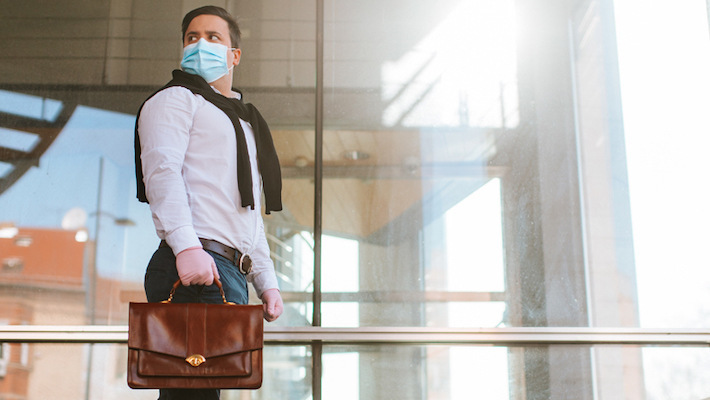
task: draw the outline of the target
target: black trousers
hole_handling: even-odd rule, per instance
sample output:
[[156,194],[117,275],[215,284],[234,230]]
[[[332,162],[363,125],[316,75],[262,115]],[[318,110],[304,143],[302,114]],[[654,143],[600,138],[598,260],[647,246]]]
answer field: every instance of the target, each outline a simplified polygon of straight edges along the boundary
[[[175,257],[170,247],[159,247],[153,255],[146,270],[144,286],[148,302],[159,302],[167,299],[174,283],[179,279],[176,268]],[[207,251],[215,260],[227,301],[242,304],[248,304],[248,294],[246,278],[232,261],[210,251]],[[207,286],[201,285],[181,286],[176,290],[173,301],[177,303],[221,303],[223,300],[216,285]],[[159,400],[217,400],[220,396],[220,389],[160,389]]]

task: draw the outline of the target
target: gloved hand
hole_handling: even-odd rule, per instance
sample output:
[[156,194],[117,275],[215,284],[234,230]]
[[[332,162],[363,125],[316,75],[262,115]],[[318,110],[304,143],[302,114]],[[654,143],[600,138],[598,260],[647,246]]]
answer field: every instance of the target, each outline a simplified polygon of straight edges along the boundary
[[176,268],[181,281],[184,286],[195,285],[212,285],[215,279],[219,279],[218,271],[213,258],[205,251],[200,247],[191,247],[180,252],[176,257]]
[[261,297],[263,304],[263,309],[264,319],[269,322],[276,320],[283,312],[283,302],[280,293],[279,289],[270,289],[263,292]]

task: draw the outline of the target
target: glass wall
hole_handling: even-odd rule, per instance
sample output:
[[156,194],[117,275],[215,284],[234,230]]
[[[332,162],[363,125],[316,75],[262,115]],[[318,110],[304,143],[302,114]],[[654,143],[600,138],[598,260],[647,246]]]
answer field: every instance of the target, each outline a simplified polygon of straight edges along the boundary
[[[283,316],[268,327],[427,328],[615,328],[708,329],[710,277],[703,252],[709,218],[704,178],[710,60],[707,4],[702,0],[533,0],[345,1],[339,0],[214,0],[238,17],[243,34],[243,55],[234,82],[269,121],[282,166],[284,211],[263,217],[286,308]],[[180,22],[185,12],[209,2],[188,0],[0,1],[0,201],[0,325],[126,325],[129,301],[145,301],[142,284],[145,265],[158,244],[148,207],[135,199],[133,144],[135,115],[145,98],[168,81],[181,56]],[[478,346],[293,343],[268,347],[264,388],[251,393],[225,392],[223,398],[356,399],[653,399],[710,397],[710,386],[696,373],[705,369],[704,350],[693,348],[644,348],[633,346]],[[153,391],[129,391],[125,384],[125,349],[119,345],[1,344],[0,349],[0,398],[44,399],[50,383],[64,383],[67,398],[155,398]]]
[[[459,400],[477,398],[500,400],[523,398],[552,399],[570,399],[585,398],[584,382],[573,378],[550,385],[549,377],[543,374],[532,375],[522,384],[519,376],[510,373],[508,354],[524,352],[574,354],[582,351],[596,353],[614,352],[619,353],[641,353],[657,367],[648,369],[619,385],[603,385],[593,398],[696,399],[708,393],[705,372],[708,367],[708,349],[688,347],[641,348],[634,346],[577,346],[573,345],[513,347],[449,345],[344,346],[344,345],[325,346],[322,358],[322,399],[446,399]],[[41,399],[45,398],[68,399],[156,399],[156,390],[131,390],[125,383],[126,345],[95,345],[94,351],[103,360],[95,366],[88,377],[92,383],[89,390],[85,376],[69,371],[82,369],[85,346],[72,344],[33,344],[24,353],[11,349],[9,353],[18,354],[17,361],[33,365],[32,372],[25,370],[25,376],[41,374],[45,380],[29,385],[21,395],[16,390],[14,398]],[[227,400],[262,399],[313,399],[310,384],[312,376],[310,348],[297,346],[266,346],[265,386],[255,391],[224,390],[221,398]],[[0,385],[5,395],[21,387],[23,380],[17,371],[3,375]],[[382,363],[382,354],[395,357],[386,363],[391,373],[386,379],[376,376],[377,365]],[[426,373],[419,380],[404,382],[396,377],[407,375],[412,368]],[[636,366],[619,358],[619,367],[638,371]],[[54,368],[59,362],[65,367],[60,370]],[[399,356],[406,353],[411,356],[405,359]],[[638,390],[645,383],[645,391]],[[367,370],[363,365],[374,367]]]
[[[419,326],[493,326],[508,323],[505,313],[506,284],[503,241],[502,184],[507,168],[495,162],[499,140],[519,127],[514,4],[510,1],[440,1],[435,9],[403,1],[350,3],[329,0],[325,7],[325,106],[323,167],[323,231],[338,238],[355,253],[346,260],[358,260],[354,268],[343,262],[323,265],[324,325],[334,316],[350,315],[357,325]],[[351,283],[346,287],[330,287],[330,277],[339,276],[346,267],[354,279],[332,281]]]

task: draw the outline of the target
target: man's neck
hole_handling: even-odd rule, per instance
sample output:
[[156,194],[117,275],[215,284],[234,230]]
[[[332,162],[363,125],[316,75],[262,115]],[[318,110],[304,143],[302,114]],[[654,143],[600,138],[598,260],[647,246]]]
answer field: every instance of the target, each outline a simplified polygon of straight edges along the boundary
[[228,74],[220,78],[215,81],[209,84],[216,89],[224,96],[229,98],[234,96],[234,92],[233,94],[232,90],[233,74],[231,70]]

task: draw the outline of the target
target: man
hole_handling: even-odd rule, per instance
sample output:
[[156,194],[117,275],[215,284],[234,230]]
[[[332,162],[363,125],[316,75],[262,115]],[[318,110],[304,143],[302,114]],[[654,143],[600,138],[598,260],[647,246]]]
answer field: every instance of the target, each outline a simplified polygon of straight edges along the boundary
[[[174,302],[223,302],[214,280],[221,280],[228,301],[243,304],[248,302],[247,281],[251,281],[262,303],[266,321],[274,321],[284,310],[265,234],[261,210],[262,181],[266,199],[265,208],[266,213],[281,210],[281,182],[280,169],[268,127],[255,107],[241,102],[241,93],[232,90],[234,67],[240,63],[239,26],[227,11],[219,7],[204,6],[187,13],[182,22],[183,49],[182,70],[173,71],[173,81],[147,99],[139,112],[136,125],[136,169],[139,199],[149,202],[157,233],[162,241],[149,263],[144,277],[148,302],[164,301],[178,278],[183,284],[175,293]],[[160,399],[219,399],[219,390],[171,390],[160,390]]]

